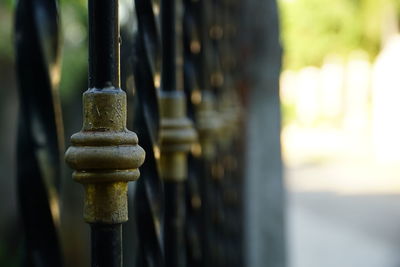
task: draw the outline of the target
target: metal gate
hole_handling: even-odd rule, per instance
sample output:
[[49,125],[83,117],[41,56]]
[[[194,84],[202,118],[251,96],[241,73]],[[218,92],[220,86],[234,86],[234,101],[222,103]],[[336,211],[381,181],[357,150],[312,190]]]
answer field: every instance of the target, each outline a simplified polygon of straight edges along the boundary
[[[83,94],[83,125],[81,130],[72,136],[65,155],[66,162],[74,170],[73,179],[84,186],[84,220],[91,226],[91,261],[93,267],[110,267],[123,266],[122,244],[136,244],[131,252],[136,266],[194,267],[199,266],[244,266],[243,205],[245,138],[244,111],[243,69],[235,54],[239,51],[238,26],[242,0],[134,0],[134,9],[129,15],[131,20],[119,25],[119,0],[88,0],[89,33],[89,62],[88,89]],[[20,104],[18,139],[18,191],[25,237],[24,250],[24,266],[64,266],[59,236],[58,212],[63,141],[63,134],[58,89],[60,77],[60,50],[61,38],[58,2],[54,0],[19,0],[16,9],[16,49]],[[122,234],[122,225],[128,221],[128,209],[135,234],[127,236]],[[135,82],[133,88],[126,85],[131,76]],[[127,116],[134,118],[127,121]]]

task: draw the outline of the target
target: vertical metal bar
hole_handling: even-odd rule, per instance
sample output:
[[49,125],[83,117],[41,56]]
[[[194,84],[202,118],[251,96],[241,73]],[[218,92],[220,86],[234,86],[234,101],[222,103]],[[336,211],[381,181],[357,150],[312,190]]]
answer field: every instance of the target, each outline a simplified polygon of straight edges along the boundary
[[118,10],[118,0],[89,0],[88,6],[89,8],[89,88],[104,88],[112,86],[119,88],[120,86],[120,63],[119,35]]
[[[109,87],[120,88],[120,82],[119,36],[118,5],[118,0],[89,0],[88,6],[89,10],[89,88],[94,88],[101,89]],[[122,238],[121,234],[122,228],[121,224],[107,224],[91,223],[91,248],[92,266],[101,267],[118,267],[122,266]]]
[[[202,12],[204,1],[199,1],[185,0],[183,32],[184,38],[184,78],[185,92],[192,97],[187,102],[190,117],[197,123],[196,119],[196,110],[197,106],[201,100],[200,94],[203,90],[205,86],[205,81],[203,77],[204,54],[203,37]],[[201,153],[198,143],[189,158],[189,175],[187,184],[186,201],[186,209],[187,211],[185,227],[187,235],[186,239],[187,257],[187,265],[193,267],[204,266],[205,251],[202,246],[204,237],[203,230],[203,221],[202,210],[204,207],[203,194],[204,169],[200,158]]]
[[177,72],[176,65],[176,56],[177,52],[176,45],[177,45],[176,26],[175,22],[177,0],[161,0],[161,33],[162,55],[162,74],[161,87],[163,91],[172,91],[177,90],[176,85]]
[[202,87],[201,88],[201,100],[196,109],[196,125],[199,132],[200,142],[202,154],[199,160],[202,167],[201,176],[201,186],[202,204],[201,208],[202,220],[202,242],[203,266],[214,266],[214,256],[216,252],[217,243],[215,237],[213,223],[215,215],[215,196],[213,187],[214,183],[211,169],[217,157],[216,142],[220,129],[220,119],[215,107],[215,99],[212,82],[213,68],[213,62],[216,57],[211,37],[213,22],[213,15],[215,14],[214,5],[214,0],[204,0],[200,1],[199,16],[201,47],[201,51],[202,55],[200,63],[200,71]]
[[165,263],[166,267],[179,266],[185,266],[185,237],[184,232],[185,214],[185,210],[184,206],[185,202],[185,196],[184,183],[180,182],[165,182],[164,185],[165,202],[164,211],[165,218],[164,229],[164,241]]
[[101,267],[118,267],[122,266],[122,224],[91,224],[91,250],[92,266]]
[[128,220],[127,196],[128,182],[138,179],[139,175],[138,167],[142,165],[144,158],[144,151],[138,144],[138,139],[136,134],[126,129],[126,93],[120,89],[120,82],[118,0],[89,0],[89,89],[83,95],[83,107],[84,119],[82,131],[71,136],[72,146],[66,151],[66,161],[74,170],[73,177],[76,181],[83,184],[85,188],[84,219],[91,225],[92,251],[92,267],[122,267],[122,253],[121,224]]
[[164,224],[164,235],[165,267],[181,267],[186,265],[185,238],[184,232],[185,214],[185,195],[184,186],[188,175],[187,170],[187,154],[190,150],[191,145],[197,137],[191,121],[187,118],[186,109],[186,100],[183,91],[183,74],[182,67],[183,63],[182,26],[183,21],[182,12],[182,2],[177,0],[161,0],[161,7],[162,61],[161,80],[160,109],[161,118],[160,141],[160,175],[164,182],[165,205]]
[[162,222],[164,197],[162,182],[159,175],[157,165],[158,153],[154,153],[155,151],[154,147],[158,145],[159,127],[160,122],[158,104],[158,89],[160,82],[159,72],[161,51],[160,50],[160,38],[158,29],[159,5],[159,1],[135,0],[135,4],[138,26],[138,33],[135,38],[133,46],[134,50],[133,63],[133,69],[138,100],[137,113],[135,117],[134,124],[136,128],[142,144],[146,151],[146,156],[147,160],[141,169],[142,178],[136,186],[135,191],[134,207],[136,220],[139,251],[137,253],[136,266],[164,266],[163,241],[163,232],[161,228]]

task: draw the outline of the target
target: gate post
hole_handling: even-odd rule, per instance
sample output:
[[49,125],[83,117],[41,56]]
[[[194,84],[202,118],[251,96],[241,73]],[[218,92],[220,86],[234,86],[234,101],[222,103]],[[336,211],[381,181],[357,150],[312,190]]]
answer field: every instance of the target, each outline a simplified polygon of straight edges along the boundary
[[[250,0],[241,2],[244,12],[241,23],[241,32],[245,33],[242,43],[250,51],[245,59],[246,63],[245,74],[249,85],[246,122],[247,136],[245,195],[245,240],[246,266],[253,267],[287,267],[285,244],[285,192],[283,180],[280,140],[280,126],[279,79],[282,50],[279,38],[279,22],[277,0],[271,0],[265,1]],[[251,19],[255,17],[260,18],[259,20]]]

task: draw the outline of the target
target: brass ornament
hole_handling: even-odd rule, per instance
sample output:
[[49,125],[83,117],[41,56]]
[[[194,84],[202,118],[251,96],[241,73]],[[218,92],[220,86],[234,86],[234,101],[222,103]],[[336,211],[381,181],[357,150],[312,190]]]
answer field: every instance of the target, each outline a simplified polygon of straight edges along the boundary
[[83,185],[85,190],[84,218],[89,223],[98,223],[113,224],[122,223],[128,221],[127,198],[128,181],[138,180],[140,174],[138,168],[144,163],[145,152],[138,144],[138,139],[136,134],[126,129],[126,93],[118,88],[111,87],[102,89],[92,88],[83,94],[83,106],[84,120],[82,130],[71,137],[72,146],[67,149],[65,157],[67,164],[74,169],[73,179]]
[[201,102],[197,105],[196,112],[196,127],[199,133],[199,139],[203,156],[208,159],[213,158],[216,152],[215,149],[215,141],[220,134],[221,124],[221,119],[219,115],[215,110],[215,100],[211,92],[203,91],[202,93]]
[[159,164],[161,178],[166,181],[180,182],[187,178],[187,153],[190,151],[191,147],[197,139],[197,134],[191,121],[186,116],[186,104],[184,95],[182,91],[173,91],[171,92],[161,92],[160,95],[159,102],[161,119],[160,128],[160,137],[159,141],[161,154]]

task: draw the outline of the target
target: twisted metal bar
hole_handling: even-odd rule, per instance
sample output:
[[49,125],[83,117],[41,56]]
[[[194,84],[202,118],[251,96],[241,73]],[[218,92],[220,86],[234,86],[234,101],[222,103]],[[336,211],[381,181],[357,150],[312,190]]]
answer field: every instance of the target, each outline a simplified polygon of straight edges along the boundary
[[133,57],[133,71],[136,91],[138,99],[137,104],[137,111],[134,122],[134,127],[142,141],[142,144],[147,153],[147,159],[142,168],[142,178],[139,182],[135,190],[134,209],[137,219],[137,229],[139,250],[137,254],[136,264],[139,266],[164,266],[164,256],[162,244],[162,232],[161,234],[163,199],[163,188],[157,166],[159,147],[158,148],[159,126],[160,123],[157,94],[157,89],[160,84],[160,43],[158,19],[159,4],[155,1],[141,0],[135,0],[136,15],[138,24],[138,32],[134,38]]
[[57,1],[51,0],[19,0],[16,9],[15,41],[16,47],[16,57],[20,105],[17,152],[17,170],[18,194],[25,239],[24,266],[63,266],[59,243],[58,230],[59,216],[58,197],[60,178],[60,154],[63,144],[62,140],[63,136],[60,107],[57,90],[60,76],[60,63],[59,21]]

